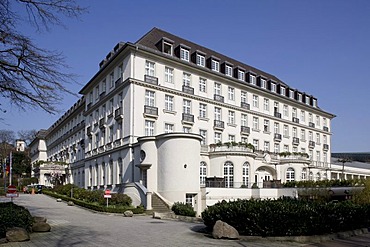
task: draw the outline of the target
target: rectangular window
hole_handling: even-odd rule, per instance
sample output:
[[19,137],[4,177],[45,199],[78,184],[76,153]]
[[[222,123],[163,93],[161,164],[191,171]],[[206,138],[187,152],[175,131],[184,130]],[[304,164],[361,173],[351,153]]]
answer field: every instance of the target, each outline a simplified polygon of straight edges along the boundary
[[288,145],[284,145],[284,152],[289,152],[289,146]]
[[270,142],[266,141],[264,141],[264,151],[265,151],[269,152],[270,148]]
[[228,96],[229,100],[230,100],[234,101],[235,99],[235,88],[231,87],[228,87]]
[[281,95],[286,96],[286,91],[285,87],[280,87],[280,93]]
[[165,95],[165,110],[169,111],[173,111],[174,107],[173,109],[173,103],[174,97],[170,95]]
[[219,61],[212,59],[211,62],[211,68],[214,72],[215,71],[219,72]]
[[303,129],[301,129],[301,140],[304,141],[306,140],[306,131]]
[[310,97],[309,96],[305,96],[305,102],[308,106],[310,103]]
[[274,146],[274,153],[280,153],[280,145],[277,143],[275,143]]
[[253,95],[253,107],[258,108],[259,107],[258,100],[258,96],[257,95]]
[[302,110],[301,113],[301,122],[305,122],[305,114],[306,116],[305,111]]
[[183,113],[187,114],[191,114],[191,101],[189,100],[184,99],[183,102]]
[[275,122],[274,125],[274,134],[280,134],[280,129],[279,131],[280,127],[279,123]]
[[316,115],[316,125],[319,126],[320,126],[320,116]]
[[269,111],[269,99],[264,98],[264,109],[265,111]]
[[294,127],[292,129],[292,136],[296,138],[297,136],[297,129],[298,128]]
[[222,137],[221,133],[217,132],[215,132],[214,135],[214,143],[221,143],[222,141]]
[[313,134],[310,130],[308,134],[309,134],[309,141],[313,141]]
[[174,130],[174,125],[172,124],[165,123],[164,132],[167,133],[172,133]]
[[206,81],[207,83],[206,79],[202,78],[199,78],[199,91],[202,92],[206,92]]
[[217,107],[215,107],[214,110],[214,120],[221,121],[222,117],[221,110],[221,108]]
[[185,86],[189,86],[190,88],[191,84],[191,74],[187,73],[184,72],[183,75],[183,85]]
[[243,91],[241,93],[241,102],[243,103],[247,103],[247,92]]
[[252,75],[249,76],[249,81],[252,85],[256,85],[256,76]]
[[189,50],[186,49],[182,47],[180,49],[180,59],[185,61],[189,61]]
[[122,64],[118,66],[118,80],[119,78],[123,79],[123,65]]
[[199,106],[199,117],[202,118],[206,118],[207,116],[207,106],[206,104],[200,103]]
[[241,70],[238,70],[238,79],[242,81],[246,80],[245,79],[245,72]]
[[294,90],[290,89],[289,93],[290,91],[290,98],[294,99]]
[[260,80],[261,84],[261,88],[266,89],[267,87],[267,83],[265,79],[261,78]]
[[173,68],[165,67],[165,82],[172,83],[174,83],[173,76],[173,70],[174,72]]
[[154,121],[146,120],[145,121],[145,136],[153,136],[154,134]]
[[217,95],[221,95],[221,84],[216,82],[214,84],[214,94]]
[[103,80],[102,83],[102,88],[101,92],[103,93],[106,92],[106,80]]
[[232,67],[228,65],[225,65],[225,75],[226,75],[231,77],[232,75]]
[[318,144],[319,146],[320,142],[320,135],[318,132],[316,135],[316,144]]
[[173,45],[171,43],[167,42],[164,41],[163,44],[163,53],[170,55],[174,54],[173,53]]
[[264,122],[264,126],[263,130],[265,133],[269,133],[270,131],[269,122],[270,121],[265,119]]
[[259,121],[258,117],[253,117],[253,130],[259,131],[257,130],[259,130]]
[[147,90],[145,92],[145,105],[148,106],[155,106],[155,92]]
[[284,125],[283,130],[283,135],[284,137],[289,138],[289,129],[288,125]]
[[296,108],[292,108],[292,117],[295,118],[297,117],[297,109]]
[[114,73],[113,71],[110,75],[110,87],[111,89],[114,85]]
[[259,140],[255,139],[253,139],[253,145],[255,148],[255,150],[259,150]]
[[200,129],[199,132],[200,136],[202,137],[201,144],[202,145],[207,145],[207,130]]
[[95,91],[95,100],[98,100],[100,96],[99,90],[99,86],[96,86]]
[[186,126],[183,126],[183,132],[186,133],[191,133],[191,128]]
[[113,140],[113,133],[114,135],[113,125],[109,127],[108,132],[109,130],[108,137],[108,143],[111,143]]
[[155,64],[154,62],[146,61],[145,71],[145,75],[151,76],[155,76]]
[[235,135],[230,135],[228,136],[229,138],[228,137],[229,140],[227,141],[231,142],[235,142]]
[[241,114],[241,126],[247,126],[248,124],[248,118],[247,114]]
[[199,66],[204,67],[205,65],[205,56],[198,54],[196,56],[196,64]]
[[228,123],[234,125],[235,123],[235,112],[233,111],[229,111],[228,114]]
[[323,135],[323,140],[324,144],[327,144],[327,136],[325,135]]

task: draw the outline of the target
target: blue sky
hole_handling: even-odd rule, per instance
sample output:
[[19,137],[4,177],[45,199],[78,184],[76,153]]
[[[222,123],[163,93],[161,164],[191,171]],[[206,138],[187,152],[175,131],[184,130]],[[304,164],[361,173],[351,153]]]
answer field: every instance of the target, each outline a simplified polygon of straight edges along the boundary
[[[38,33],[28,26],[24,25],[20,29],[32,37],[35,42],[44,48],[63,52],[71,72],[79,75],[78,80],[82,85],[69,85],[68,88],[76,92],[98,71],[98,64],[119,41],[134,42],[152,28],[157,27],[226,55],[274,75],[292,87],[313,95],[318,98],[319,107],[337,116],[332,122],[332,152],[369,152],[370,129],[368,125],[370,121],[369,98],[370,84],[367,80],[370,69],[370,1],[364,0],[349,1],[337,0],[312,0],[308,1],[284,0],[238,0],[166,1],[80,0],[80,5],[88,7],[89,12],[81,16],[79,20],[65,19],[65,27],[53,26],[50,32]],[[7,113],[0,116],[6,119],[0,123],[0,129],[23,130],[49,128],[62,114],[50,115],[41,111],[30,110],[24,113],[10,106]],[[74,96],[67,95],[59,109],[67,110],[78,100]]]

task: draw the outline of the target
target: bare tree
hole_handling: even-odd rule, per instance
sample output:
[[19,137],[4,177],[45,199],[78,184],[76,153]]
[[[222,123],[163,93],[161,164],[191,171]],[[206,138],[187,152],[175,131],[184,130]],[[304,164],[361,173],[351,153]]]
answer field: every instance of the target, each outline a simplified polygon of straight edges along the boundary
[[[27,107],[36,108],[40,108],[49,113],[55,113],[58,111],[57,106],[65,93],[74,94],[66,88],[67,84],[76,82],[73,74],[65,72],[68,68],[61,53],[44,49],[37,46],[30,38],[19,33],[17,27],[27,22],[32,24],[37,31],[49,30],[49,27],[53,25],[63,25],[61,20],[62,16],[76,18],[86,10],[78,5],[75,0],[0,0],[0,93],[1,101],[6,100],[23,110]],[[3,110],[4,105],[0,105],[0,111]],[[19,9],[24,10],[21,16]]]
[[34,140],[37,134],[37,131],[33,129],[34,130],[21,130],[17,132],[18,136],[18,138],[24,140],[28,146],[30,144],[32,140]]

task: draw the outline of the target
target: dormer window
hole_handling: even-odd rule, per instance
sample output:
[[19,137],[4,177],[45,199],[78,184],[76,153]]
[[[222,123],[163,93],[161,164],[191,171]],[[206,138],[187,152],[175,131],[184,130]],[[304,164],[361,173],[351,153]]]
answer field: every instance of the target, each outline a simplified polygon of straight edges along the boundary
[[317,107],[317,100],[315,99],[313,99],[313,106],[316,107]]
[[298,99],[296,99],[300,102],[302,102],[302,94],[300,93],[298,93]]
[[264,89],[268,88],[267,87],[267,84],[266,79],[260,78],[260,87]]
[[281,86],[280,89],[280,94],[284,96],[286,96],[286,88]]
[[251,74],[249,76],[249,81],[252,85],[256,85],[256,76]]
[[238,79],[242,81],[246,80],[245,79],[245,72],[239,69],[238,70]]
[[294,90],[290,89],[289,93],[290,91],[290,96],[289,94],[290,98],[294,99]]
[[275,93],[276,93],[276,84],[275,83],[271,83],[271,91]]
[[181,47],[180,50],[180,59],[186,61],[190,62],[189,61],[189,50],[187,48]]
[[196,56],[196,63],[198,66],[205,67],[205,56],[201,54],[197,53]]
[[214,59],[212,59],[211,62],[211,68],[214,72],[215,71],[219,72],[220,66],[219,61]]
[[166,42],[168,41],[163,41],[163,51],[162,49],[163,53],[173,56],[171,55],[173,55],[173,47],[172,43]]
[[229,65],[225,65],[225,75],[230,76],[231,78],[232,74],[232,67]]
[[310,103],[310,98],[311,97],[307,96],[305,98],[305,102],[308,106]]

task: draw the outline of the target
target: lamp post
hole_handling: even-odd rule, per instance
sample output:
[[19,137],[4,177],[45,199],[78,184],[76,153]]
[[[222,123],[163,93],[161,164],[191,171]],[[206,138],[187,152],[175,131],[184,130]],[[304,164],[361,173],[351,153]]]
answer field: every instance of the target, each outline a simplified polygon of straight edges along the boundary
[[344,167],[345,163],[349,162],[353,162],[352,161],[350,158],[346,157],[347,158],[340,158],[339,157],[338,162],[341,162],[342,164],[342,172],[341,181],[345,180],[344,179]]

